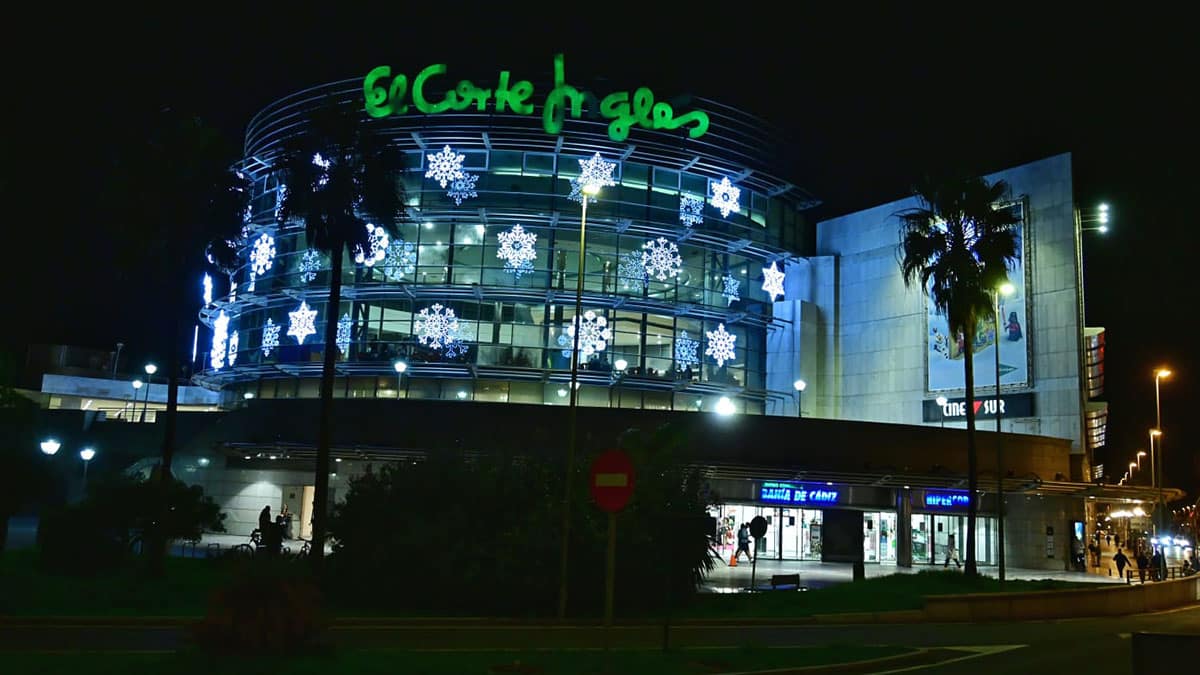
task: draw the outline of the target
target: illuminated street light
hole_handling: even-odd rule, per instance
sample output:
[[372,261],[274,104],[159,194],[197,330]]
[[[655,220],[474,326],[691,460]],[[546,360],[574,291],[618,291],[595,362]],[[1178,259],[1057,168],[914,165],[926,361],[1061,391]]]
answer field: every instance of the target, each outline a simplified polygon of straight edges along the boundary
[[[1155,468],[1155,474],[1157,479],[1156,486],[1158,490],[1156,519],[1159,530],[1165,529],[1166,525],[1164,518],[1165,512],[1165,503],[1162,491],[1162,484],[1164,480],[1162,461],[1162,442],[1160,437],[1156,455],[1151,458]],[[1156,410],[1156,425],[1157,435],[1161,436],[1162,423],[1161,416],[1160,381],[1172,376],[1172,371],[1165,367],[1158,367],[1154,373]]]
[[396,360],[393,365],[394,369],[397,374],[397,398],[399,401],[402,388],[402,377],[407,368],[407,363],[402,360]]
[[86,490],[88,467],[91,461],[94,457],[96,453],[94,449],[90,447],[85,447],[80,451],[79,456],[84,461],[83,478],[83,483],[85,491]]
[[144,366],[144,370],[147,375],[147,391],[144,400],[143,410],[141,415],[139,421],[144,422],[148,411],[148,400],[150,395],[151,387],[148,385],[152,384],[153,375],[157,372],[157,367],[154,363],[149,363]]
[[57,440],[50,438],[40,443],[40,448],[43,453],[49,456],[55,455],[62,445]]
[[997,439],[996,449],[997,511],[998,577],[1001,582],[1006,579],[1005,563],[1004,502],[1003,480],[1005,476],[1001,430],[1002,416],[1001,397],[1000,346],[1001,324],[1001,297],[1010,297],[1015,291],[1015,286],[1006,280],[997,286],[994,294],[995,308],[994,316],[995,324],[994,342],[995,384],[995,414]]
[[715,411],[719,416],[726,417],[733,415],[736,411],[735,405],[733,403],[729,398],[722,396],[716,404]]
[[797,417],[802,418],[802,395],[807,385],[804,379],[798,379],[792,384],[797,394]]

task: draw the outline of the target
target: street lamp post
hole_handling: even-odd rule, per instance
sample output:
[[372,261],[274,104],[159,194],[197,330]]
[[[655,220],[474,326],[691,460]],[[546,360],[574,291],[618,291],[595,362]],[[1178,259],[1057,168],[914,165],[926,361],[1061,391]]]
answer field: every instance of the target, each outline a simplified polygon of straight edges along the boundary
[[[612,377],[612,381],[617,391],[617,407],[621,408],[622,388],[622,382],[628,367],[628,362],[624,359],[617,359],[614,363],[614,369]],[[610,407],[611,405],[611,392],[610,394]]]
[[1138,469],[1140,470],[1140,466],[1141,458],[1147,455],[1147,452],[1139,450],[1136,454],[1136,461]]
[[88,467],[91,461],[94,457],[96,453],[94,449],[90,447],[86,447],[81,450],[79,454],[84,463],[83,476],[83,483],[84,491],[86,491]]
[[151,363],[145,365],[144,369],[147,375],[147,381],[146,385],[147,391],[145,396],[143,410],[140,418],[140,422],[144,422],[148,411],[148,400],[150,396],[150,392],[152,383],[152,378],[157,370],[157,366]]
[[56,439],[50,438],[39,444],[42,452],[48,456],[53,456],[60,449],[61,445]]
[[568,572],[572,483],[577,441],[577,418],[579,343],[582,330],[582,297],[586,264],[585,252],[587,208],[589,200],[595,197],[603,185],[614,185],[611,175],[616,163],[603,161],[598,151],[591,160],[580,160],[581,170],[578,182],[582,207],[580,225],[577,282],[573,322],[574,326],[571,355],[568,445],[562,508],[559,587],[557,615],[561,621],[566,615],[568,595]]
[[400,400],[401,396],[400,397],[402,386],[402,377],[407,369],[407,363],[402,360],[397,360],[394,364],[394,369],[397,375],[397,399]]
[[132,417],[137,414],[137,400],[140,394],[140,390],[144,383],[140,379],[136,379],[131,382],[133,388],[132,405],[132,410],[129,418],[132,422]]
[[[1151,477],[1151,487],[1161,494],[1160,481],[1162,481],[1160,460],[1161,452],[1161,441],[1162,431],[1158,428],[1149,430]],[[1155,441],[1156,437],[1158,439],[1157,448]]]
[[797,379],[793,384],[794,388],[797,393],[797,417],[802,418],[802,395],[807,386],[805,380],[801,379]]
[[946,404],[948,403],[948,398],[940,394],[935,400],[935,401],[939,408],[940,414],[940,427],[944,429],[945,414],[944,412]]
[[1004,476],[1003,441],[1001,430],[1002,419],[1000,369],[1000,353],[1001,317],[1000,298],[1010,296],[1015,289],[1012,283],[1004,282],[995,289],[995,335],[994,339],[995,365],[995,389],[996,451],[996,459],[997,489],[996,493],[998,578],[1002,581],[1006,579],[1005,564],[1005,537],[1004,522],[1005,510],[1003,484]]
[[1163,366],[1154,371],[1156,411],[1156,428],[1159,432],[1159,438],[1156,458],[1154,462],[1157,479],[1156,486],[1158,491],[1156,504],[1158,513],[1156,519],[1160,531],[1166,528],[1164,516],[1165,506],[1163,495],[1162,484],[1165,477],[1163,473],[1162,458],[1163,453],[1161,437],[1162,426],[1161,421],[1160,381],[1170,376],[1172,372]]
[[116,379],[116,372],[119,360],[120,354],[124,346],[122,342],[118,342],[115,347],[117,347],[113,362],[112,370],[111,379]]

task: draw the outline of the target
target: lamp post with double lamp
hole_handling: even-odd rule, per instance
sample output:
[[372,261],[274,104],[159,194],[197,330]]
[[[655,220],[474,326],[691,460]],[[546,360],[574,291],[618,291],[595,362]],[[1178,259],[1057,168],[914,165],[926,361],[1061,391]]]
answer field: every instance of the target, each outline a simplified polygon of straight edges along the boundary
[[396,360],[393,365],[395,371],[397,375],[397,399],[401,400],[402,382],[402,378],[407,369],[407,363],[402,360]]
[[805,380],[801,379],[796,379],[793,384],[794,389],[797,393],[797,418],[802,418],[802,395],[807,386]]
[[144,365],[144,369],[147,375],[147,381],[146,385],[147,391],[145,396],[143,410],[140,418],[140,422],[144,422],[148,411],[148,399],[149,399],[153,376],[157,370],[157,366],[152,363]]
[[96,452],[92,447],[85,447],[80,451],[79,455],[84,464],[83,473],[83,484],[84,490],[86,493],[88,467]]
[[997,489],[996,493],[998,578],[1002,581],[1006,579],[1005,564],[1005,541],[1004,520],[1005,510],[1003,484],[1004,476],[1003,441],[1001,433],[1002,416],[1000,370],[1001,312],[1000,298],[1010,296],[1016,289],[1010,282],[1005,281],[995,288],[995,335],[994,339],[995,387],[996,455],[996,471]]
[[616,163],[606,162],[598,152],[589,160],[579,160],[581,171],[575,185],[579,189],[582,208],[580,224],[577,281],[573,322],[574,326],[571,355],[568,445],[562,508],[559,586],[557,616],[561,621],[566,615],[568,596],[568,574],[571,496],[577,439],[577,417],[579,344],[582,331],[582,296],[586,266],[585,250],[586,244],[586,223],[588,202],[599,194],[601,187],[615,185],[612,175]]
[[1162,426],[1161,421],[1160,381],[1171,376],[1172,371],[1164,367],[1159,367],[1154,372],[1156,412],[1156,429],[1160,431],[1156,458],[1154,462],[1157,479],[1156,486],[1158,491],[1156,507],[1156,516],[1155,520],[1160,531],[1166,528],[1165,515],[1165,502],[1163,497],[1162,484],[1165,477],[1163,473],[1162,457],[1163,453],[1161,435]]
[[940,414],[940,427],[944,428],[945,414],[944,410],[948,402],[948,398],[940,394],[935,400],[935,401],[939,408]]

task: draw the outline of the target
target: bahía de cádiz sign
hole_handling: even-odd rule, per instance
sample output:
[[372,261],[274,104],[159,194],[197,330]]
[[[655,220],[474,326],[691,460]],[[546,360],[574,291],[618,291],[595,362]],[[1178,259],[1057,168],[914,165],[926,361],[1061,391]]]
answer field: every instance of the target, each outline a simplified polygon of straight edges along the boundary
[[[445,75],[449,68],[444,64],[434,64],[423,69],[412,80],[410,89],[408,77],[401,73],[393,76],[390,66],[379,66],[371,70],[362,81],[366,113],[375,118],[407,114],[410,103],[419,113],[428,114],[466,110],[474,106],[476,111],[485,111],[489,100],[494,100],[495,112],[531,115],[535,107],[531,100],[535,94],[533,84],[526,80],[511,82],[510,71],[501,71],[494,90],[479,87],[469,80],[460,80],[454,88],[446,90],[438,101],[431,100],[427,91],[431,79]],[[653,91],[641,86],[631,94],[627,91],[613,92],[600,99],[599,116],[609,120],[608,135],[615,142],[625,141],[634,125],[649,129],[670,130],[686,127],[690,138],[699,138],[707,132],[709,125],[708,113],[695,109],[676,117],[674,107],[665,101],[655,102]],[[581,118],[585,93],[566,83],[563,54],[554,56],[554,87],[545,97],[542,108],[543,128],[547,134],[560,134],[566,115],[574,119]]]

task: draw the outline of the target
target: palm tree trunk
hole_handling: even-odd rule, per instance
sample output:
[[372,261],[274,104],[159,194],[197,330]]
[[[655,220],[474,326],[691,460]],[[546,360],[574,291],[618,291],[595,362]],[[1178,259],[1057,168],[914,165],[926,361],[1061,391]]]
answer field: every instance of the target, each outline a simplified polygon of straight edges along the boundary
[[965,556],[965,574],[970,577],[977,576],[976,549],[977,490],[977,463],[975,402],[974,390],[973,343],[975,335],[975,318],[973,314],[969,316],[968,328],[964,330],[964,361],[966,392],[965,401],[967,420],[968,508]]
[[324,553],[328,507],[330,453],[331,437],[333,385],[335,378],[335,366],[337,353],[336,338],[341,289],[344,244],[338,240],[331,249],[331,263],[329,299],[325,314],[325,321],[318,442],[316,459],[314,499],[313,503],[311,555],[315,566],[319,568]]
[[[160,494],[165,495],[167,486],[172,479],[171,469],[174,452],[178,406],[180,329],[179,316],[172,312],[169,318],[167,360],[166,364],[167,382],[167,403],[163,429],[162,452],[158,473]],[[160,510],[156,519],[158,527],[148,528],[144,535],[144,550],[147,557],[147,574],[152,578],[159,578],[165,575],[165,559],[169,545],[161,528],[167,517],[166,511],[170,506],[163,497],[155,504]],[[173,274],[173,297],[181,298],[186,295],[183,272],[176,270]],[[178,260],[178,235],[172,228],[168,235],[168,260]]]

